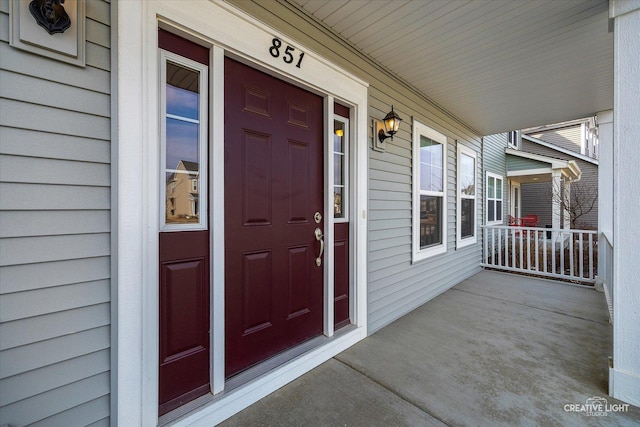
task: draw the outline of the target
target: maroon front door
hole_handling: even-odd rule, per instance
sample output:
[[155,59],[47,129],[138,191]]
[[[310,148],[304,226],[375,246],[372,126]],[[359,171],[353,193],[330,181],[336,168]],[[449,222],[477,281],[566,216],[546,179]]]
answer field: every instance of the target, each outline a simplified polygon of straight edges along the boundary
[[226,377],[231,376],[290,347],[323,332],[323,266],[315,263],[320,251],[320,243],[316,238],[316,228],[323,232],[324,219],[314,220],[315,213],[324,215],[323,198],[323,102],[320,97],[228,58],[225,62],[225,273]]

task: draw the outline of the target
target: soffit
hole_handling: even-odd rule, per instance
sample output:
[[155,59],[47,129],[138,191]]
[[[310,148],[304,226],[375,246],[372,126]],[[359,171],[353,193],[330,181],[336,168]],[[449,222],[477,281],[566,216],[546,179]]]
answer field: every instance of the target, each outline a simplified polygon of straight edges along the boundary
[[509,0],[456,0],[289,0],[430,99],[484,135],[584,117],[613,107],[613,34],[609,31],[608,0]]

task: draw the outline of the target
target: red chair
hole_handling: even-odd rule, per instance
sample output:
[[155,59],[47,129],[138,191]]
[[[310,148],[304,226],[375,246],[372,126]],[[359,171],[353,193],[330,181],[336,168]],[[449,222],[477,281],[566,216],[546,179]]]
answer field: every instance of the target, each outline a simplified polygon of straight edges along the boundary
[[531,214],[529,215],[523,216],[521,219],[522,226],[529,227],[537,227],[537,226],[539,222],[539,218],[537,215]]

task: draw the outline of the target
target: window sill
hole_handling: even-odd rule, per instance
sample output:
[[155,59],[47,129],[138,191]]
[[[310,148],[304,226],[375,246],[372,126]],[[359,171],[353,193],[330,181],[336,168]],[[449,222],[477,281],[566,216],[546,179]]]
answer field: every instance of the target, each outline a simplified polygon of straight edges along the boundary
[[474,237],[461,240],[457,240],[456,245],[456,249],[460,249],[469,246],[473,245],[477,243],[477,239],[474,235]]
[[442,244],[437,246],[424,249],[413,252],[412,257],[412,263],[416,263],[432,257],[437,255],[446,253],[447,251],[446,245]]

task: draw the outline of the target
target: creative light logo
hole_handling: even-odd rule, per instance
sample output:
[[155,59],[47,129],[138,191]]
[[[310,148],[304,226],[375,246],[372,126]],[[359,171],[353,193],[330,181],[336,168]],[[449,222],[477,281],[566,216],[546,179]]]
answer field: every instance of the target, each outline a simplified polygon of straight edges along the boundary
[[585,416],[590,416],[595,417],[602,416],[606,416],[611,412],[627,412],[630,404],[609,404],[607,400],[602,397],[595,396],[587,399],[584,404],[565,404],[563,408],[565,412],[573,412],[580,413]]

